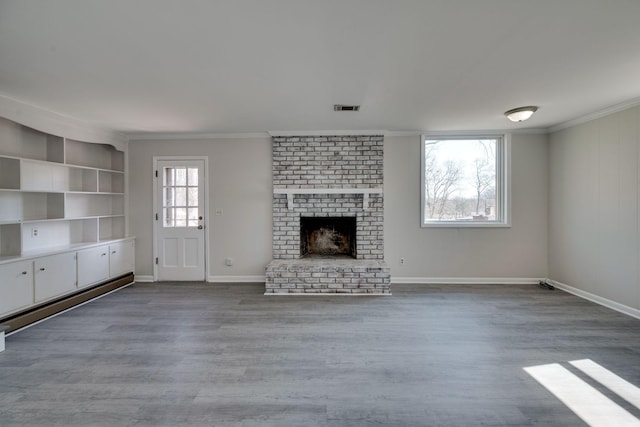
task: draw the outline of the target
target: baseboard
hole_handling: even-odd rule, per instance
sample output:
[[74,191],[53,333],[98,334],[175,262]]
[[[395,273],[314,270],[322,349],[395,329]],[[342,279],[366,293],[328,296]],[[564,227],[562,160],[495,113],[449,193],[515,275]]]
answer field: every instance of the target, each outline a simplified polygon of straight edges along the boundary
[[569,293],[590,301],[603,306],[638,319],[640,319],[640,310],[616,302],[576,288],[566,284],[550,279],[544,279],[555,287]]
[[515,285],[526,284],[536,284],[545,278],[533,278],[511,277],[399,277],[391,275],[391,284],[511,284]]
[[250,276],[252,275],[242,276],[232,276],[209,276],[207,281],[214,283],[265,283],[265,276],[260,275]]
[[[230,276],[208,276],[206,281],[212,283],[264,283],[266,277],[257,275],[253,276]],[[135,275],[135,281],[140,283],[145,282],[154,282],[154,279],[152,275]]]
[[[479,277],[397,277],[392,275],[391,280],[391,284],[536,284],[545,279],[541,278],[503,277],[498,278],[494,277],[489,277],[485,278]],[[207,282],[214,283],[265,283],[265,276],[259,275],[244,275],[240,276],[224,275],[212,276],[208,276]],[[153,276],[137,275],[135,277],[136,282],[153,282]]]

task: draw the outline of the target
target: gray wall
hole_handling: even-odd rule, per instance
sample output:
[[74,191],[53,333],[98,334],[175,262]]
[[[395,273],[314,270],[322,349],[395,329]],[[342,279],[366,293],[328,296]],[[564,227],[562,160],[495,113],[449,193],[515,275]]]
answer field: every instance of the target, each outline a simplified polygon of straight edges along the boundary
[[[513,211],[511,228],[479,229],[420,229],[420,137],[384,137],[385,257],[392,270],[393,281],[403,278],[547,278],[547,207],[548,143],[546,135],[512,135],[512,159]],[[136,275],[151,275],[153,271],[152,258],[152,156],[187,155],[209,156],[210,178],[210,213],[223,208],[224,216],[210,216],[209,236],[211,243],[210,264],[212,268],[210,274],[216,278],[223,276],[255,277],[264,275],[264,268],[272,259],[271,230],[272,224],[271,141],[267,138],[164,141],[132,141],[129,146],[130,234],[136,236]],[[224,266],[224,257],[233,257],[237,261],[233,267]],[[407,260],[403,266],[399,261],[401,256]]]
[[550,139],[550,181],[549,278],[600,297],[635,308],[640,308],[640,285],[638,271],[640,240],[639,194],[640,136],[640,107],[636,107],[553,133]]
[[[248,139],[226,139],[171,141],[131,141],[129,147],[129,232],[136,237],[136,275],[153,275],[152,252],[152,185],[153,156],[208,156],[209,168],[209,225],[210,253],[208,258],[211,276],[264,276],[264,268],[271,260],[272,193],[271,174],[271,138],[252,138]],[[226,257],[234,257],[235,263],[230,267],[223,265]],[[216,209],[223,209],[223,215],[213,215]]]
[[[420,137],[385,137],[385,253],[387,263],[391,266],[392,280],[397,281],[399,277],[454,278],[542,278],[547,276],[547,198],[548,143],[546,135],[534,134],[513,134],[512,139],[512,228],[420,228]],[[400,264],[401,257],[405,257],[405,265]]]

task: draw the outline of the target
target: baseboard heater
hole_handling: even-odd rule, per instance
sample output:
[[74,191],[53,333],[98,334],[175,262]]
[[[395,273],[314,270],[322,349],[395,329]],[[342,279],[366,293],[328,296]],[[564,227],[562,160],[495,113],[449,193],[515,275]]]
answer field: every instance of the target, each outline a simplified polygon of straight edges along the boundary
[[38,306],[28,308],[24,311],[13,314],[5,318],[0,319],[0,324],[7,327],[4,333],[10,333],[38,321],[109,292],[132,283],[134,280],[133,272],[107,281],[94,286],[43,304]]

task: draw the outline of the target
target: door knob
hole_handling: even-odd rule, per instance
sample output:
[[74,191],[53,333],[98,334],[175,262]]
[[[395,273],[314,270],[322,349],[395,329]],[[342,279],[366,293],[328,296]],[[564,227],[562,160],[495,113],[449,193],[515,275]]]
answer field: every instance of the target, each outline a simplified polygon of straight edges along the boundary
[[204,225],[200,225],[196,228],[201,229],[205,228],[202,226]]

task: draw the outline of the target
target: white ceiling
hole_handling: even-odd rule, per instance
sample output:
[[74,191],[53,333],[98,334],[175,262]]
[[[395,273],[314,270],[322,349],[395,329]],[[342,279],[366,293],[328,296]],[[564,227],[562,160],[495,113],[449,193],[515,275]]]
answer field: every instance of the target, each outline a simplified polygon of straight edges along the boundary
[[[402,131],[545,128],[640,97],[640,0],[93,0],[0,0],[0,94],[100,126],[128,133],[214,133],[274,131],[375,130]],[[510,125],[502,114],[506,109],[533,104],[541,108],[531,121]],[[361,112],[333,112],[334,103],[361,104]]]

